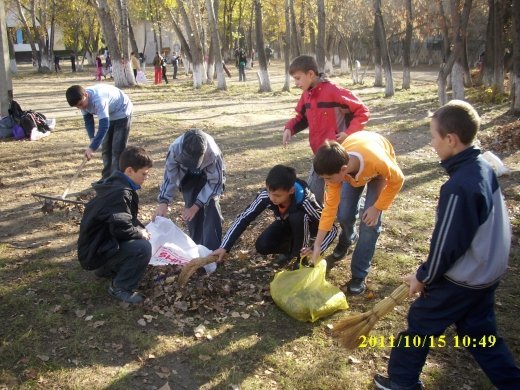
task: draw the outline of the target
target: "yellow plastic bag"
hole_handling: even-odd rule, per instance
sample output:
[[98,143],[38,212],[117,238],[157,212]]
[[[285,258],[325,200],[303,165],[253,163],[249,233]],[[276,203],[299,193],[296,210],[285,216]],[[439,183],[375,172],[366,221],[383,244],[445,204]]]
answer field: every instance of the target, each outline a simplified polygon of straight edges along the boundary
[[328,316],[339,310],[347,310],[348,304],[345,295],[339,288],[331,284],[325,280],[326,268],[326,261],[322,260],[313,268],[301,267],[297,270],[291,271],[284,270],[276,274],[270,285],[270,293],[275,303],[290,316],[301,321],[308,321],[313,322],[320,318]]

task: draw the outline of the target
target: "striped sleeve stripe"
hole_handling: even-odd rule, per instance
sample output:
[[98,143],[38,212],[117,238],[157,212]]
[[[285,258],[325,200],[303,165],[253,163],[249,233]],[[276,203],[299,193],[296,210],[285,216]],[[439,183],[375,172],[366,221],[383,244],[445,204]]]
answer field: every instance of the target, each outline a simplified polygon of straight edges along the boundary
[[337,228],[334,224],[332,228],[325,237],[321,245],[320,250],[322,252],[323,252],[328,248],[335,238],[337,234]]
[[225,247],[228,243],[229,238],[233,233],[236,228],[243,220],[246,217],[256,209],[268,196],[266,191],[262,191],[257,197],[249,206],[246,210],[245,210],[238,216],[230,227],[222,240],[221,247]]
[[320,219],[320,214],[313,206],[311,202],[310,202],[306,199],[302,204],[307,214],[308,214],[312,216],[318,220]]
[[444,217],[442,221],[435,247],[431,259],[431,263],[427,277],[422,282],[427,283],[432,280],[438,271],[441,261],[442,251],[446,242],[447,236],[451,225],[458,201],[458,196],[454,194],[451,194],[448,203]]
[[303,247],[305,248],[309,247],[310,241],[309,219],[308,215],[304,215],[304,236]]

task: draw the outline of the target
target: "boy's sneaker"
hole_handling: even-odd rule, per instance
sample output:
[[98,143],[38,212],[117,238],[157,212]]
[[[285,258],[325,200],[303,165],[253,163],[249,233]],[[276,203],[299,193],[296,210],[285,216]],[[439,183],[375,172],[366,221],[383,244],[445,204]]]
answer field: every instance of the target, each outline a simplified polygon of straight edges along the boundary
[[275,265],[276,264],[280,267],[282,267],[286,265],[290,262],[292,258],[290,255],[291,254],[280,254],[276,257],[275,261]]
[[[374,382],[377,389],[386,390],[396,390],[396,387],[392,388],[391,380],[387,377],[383,375],[377,373],[374,377]],[[419,381],[415,387],[409,389],[414,389],[420,390],[424,389],[424,387],[421,381]]]
[[365,291],[366,287],[366,285],[364,279],[360,278],[352,278],[347,284],[347,290],[350,295],[357,295],[361,294]]
[[144,295],[140,294],[141,293],[129,291],[124,289],[115,287],[111,284],[108,289],[108,292],[114,297],[124,302],[131,304],[135,304],[142,303],[145,299]]
[[357,242],[359,236],[356,233],[356,235],[352,241],[348,244],[344,244],[340,242],[337,244],[333,251],[332,256],[334,260],[339,260],[346,256],[350,247]]

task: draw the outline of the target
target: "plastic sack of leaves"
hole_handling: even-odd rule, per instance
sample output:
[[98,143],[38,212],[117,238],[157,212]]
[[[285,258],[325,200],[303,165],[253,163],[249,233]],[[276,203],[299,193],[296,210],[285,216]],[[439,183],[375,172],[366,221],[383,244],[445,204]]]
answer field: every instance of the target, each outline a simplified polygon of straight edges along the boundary
[[297,320],[314,322],[320,318],[326,317],[337,311],[348,309],[348,304],[345,295],[339,288],[331,284],[325,280],[326,268],[326,261],[322,259],[315,267],[311,268],[300,266],[298,270],[291,271],[285,270],[276,274],[270,285],[270,293],[275,303],[284,311],[289,315]]

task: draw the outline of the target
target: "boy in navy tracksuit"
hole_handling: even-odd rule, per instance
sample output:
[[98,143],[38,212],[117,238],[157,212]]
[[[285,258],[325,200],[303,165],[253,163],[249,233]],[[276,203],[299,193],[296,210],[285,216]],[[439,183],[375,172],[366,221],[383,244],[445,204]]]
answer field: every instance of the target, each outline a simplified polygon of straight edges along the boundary
[[454,100],[436,111],[431,122],[432,144],[449,176],[448,180],[441,188],[436,221],[427,261],[420,266],[416,273],[404,278],[410,286],[410,296],[416,293],[422,294],[411,306],[408,316],[408,329],[397,337],[402,340],[425,339],[424,347],[415,348],[413,343],[401,343],[392,349],[388,369],[389,378],[377,374],[374,379],[378,389],[416,389],[422,386],[419,377],[426,359],[431,341],[436,337],[442,335],[448,326],[455,324],[459,340],[466,339],[469,351],[497,389],[520,389],[520,371],[502,338],[497,335],[494,307],[494,293],[507,267],[511,240],[511,232],[508,214],[497,179],[492,169],[480,156],[480,150],[471,145],[481,122],[475,109],[466,102]]
[[[281,254],[286,256],[279,257],[279,265],[286,263],[294,257],[298,258],[302,249],[310,246],[310,240],[316,236],[322,208],[304,181],[297,179],[294,168],[281,165],[277,165],[270,170],[266,179],[266,189],[260,192],[255,199],[235,220],[223,238],[220,248],[213,252],[221,261],[226,253],[230,251],[236,241],[246,229],[248,225],[266,209],[271,209],[277,219],[261,233],[256,242],[256,251],[262,255],[273,254]],[[322,244],[322,252],[326,250],[337,234],[335,225],[328,233]]]

